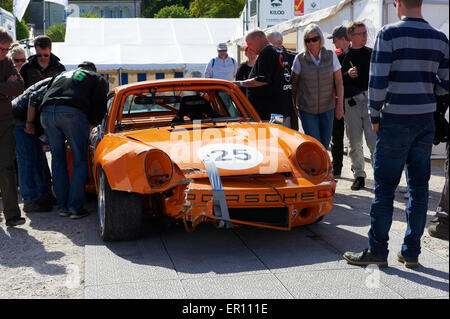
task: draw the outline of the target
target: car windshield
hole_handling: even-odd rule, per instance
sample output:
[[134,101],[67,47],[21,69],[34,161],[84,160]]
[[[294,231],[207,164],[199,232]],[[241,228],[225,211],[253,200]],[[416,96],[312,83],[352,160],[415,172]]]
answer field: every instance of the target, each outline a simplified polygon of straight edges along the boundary
[[119,130],[136,128],[155,127],[192,123],[193,121],[218,122],[246,120],[250,120],[246,114],[242,114],[234,99],[226,90],[216,89],[192,90],[179,90],[173,88],[170,90],[164,90],[150,89],[143,93],[133,93],[126,96],[123,103],[122,114],[122,120],[118,125]]

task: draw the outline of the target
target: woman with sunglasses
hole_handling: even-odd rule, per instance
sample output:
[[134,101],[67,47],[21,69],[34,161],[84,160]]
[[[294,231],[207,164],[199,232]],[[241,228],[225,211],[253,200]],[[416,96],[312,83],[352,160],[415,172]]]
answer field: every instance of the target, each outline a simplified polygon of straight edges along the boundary
[[23,64],[27,61],[26,58],[26,54],[25,50],[21,47],[19,43],[13,43],[11,46],[9,54],[17,71],[20,72],[20,70]]
[[[314,24],[310,24],[305,28],[303,37],[304,41],[304,51],[298,54],[295,59],[292,69],[292,93],[293,103],[297,106],[304,133],[318,139],[327,150],[331,139],[334,115],[338,119],[342,118],[344,114],[343,107],[343,97],[344,91],[342,79],[341,66],[336,55],[332,50],[328,50],[324,48],[324,37],[318,25]],[[338,101],[335,107],[335,98],[334,87],[336,87]]]

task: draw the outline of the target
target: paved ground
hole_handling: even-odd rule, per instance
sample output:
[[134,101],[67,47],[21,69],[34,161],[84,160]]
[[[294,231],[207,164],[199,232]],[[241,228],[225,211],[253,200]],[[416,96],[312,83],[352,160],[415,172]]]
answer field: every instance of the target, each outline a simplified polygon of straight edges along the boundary
[[[396,194],[394,220],[390,235],[390,267],[382,270],[349,266],[342,258],[343,252],[349,250],[358,251],[366,247],[369,220],[368,211],[373,194],[373,184],[370,168],[367,189],[356,192],[350,191],[351,179],[349,159],[345,158],[343,178],[339,179],[333,211],[319,224],[297,228],[288,232],[246,227],[240,227],[229,230],[217,229],[209,225],[200,225],[194,233],[186,233],[182,226],[165,227],[147,223],[144,238],[135,242],[104,243],[98,238],[95,200],[89,201],[89,208],[93,213],[87,218],[76,221],[58,217],[56,212],[26,215],[27,223],[20,229],[6,228],[0,220],[0,298],[217,298],[272,298],[295,299],[318,298],[449,298],[449,242],[429,237],[427,233],[423,237],[423,250],[420,260],[422,267],[411,271],[395,260],[405,229],[404,209],[406,201],[401,193]],[[428,221],[432,218],[444,181],[442,163],[433,164]]]

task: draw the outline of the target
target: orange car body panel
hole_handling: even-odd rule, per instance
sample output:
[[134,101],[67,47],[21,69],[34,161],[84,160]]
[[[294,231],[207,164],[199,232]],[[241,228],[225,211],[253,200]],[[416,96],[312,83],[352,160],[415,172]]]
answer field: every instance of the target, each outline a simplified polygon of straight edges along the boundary
[[[262,222],[245,221],[231,218],[232,223],[287,230],[293,227],[312,223],[319,217],[327,214],[331,211],[336,185],[331,172],[331,163],[324,147],[317,141],[311,137],[276,124],[262,123],[257,113],[238,87],[227,81],[207,79],[175,79],[136,83],[114,88],[114,98],[104,128],[103,136],[96,146],[93,161],[89,160],[91,181],[87,187],[91,190],[97,189],[96,182],[100,168],[104,171],[112,190],[138,193],[147,195],[162,194],[164,198],[161,202],[160,213],[188,222],[191,230],[200,222],[211,221],[216,222],[221,219],[213,214],[213,192],[205,167],[198,151],[213,144],[222,144],[242,145],[257,150],[262,156],[259,164],[255,166],[236,170],[232,169],[217,168],[225,193],[228,208],[275,208],[284,207],[288,211],[289,221],[281,227]],[[244,118],[239,122],[187,124],[117,131],[117,123],[122,121],[121,108],[126,96],[131,93],[148,92],[149,87],[161,90],[168,87],[181,87],[191,90],[220,89],[230,93]],[[173,176],[169,184],[157,190],[151,188],[147,179],[145,159],[147,152],[152,149],[161,150],[169,156],[173,164]],[[320,177],[312,177],[300,168],[296,158],[296,151],[299,145],[306,142],[315,143],[324,153],[327,161],[328,173]],[[251,117],[251,121],[245,120],[245,115]]]

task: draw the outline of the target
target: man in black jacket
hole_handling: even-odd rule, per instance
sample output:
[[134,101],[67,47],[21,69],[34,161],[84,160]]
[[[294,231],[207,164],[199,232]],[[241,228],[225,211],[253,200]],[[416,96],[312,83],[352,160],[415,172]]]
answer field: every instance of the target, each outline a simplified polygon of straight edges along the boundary
[[[270,44],[282,50],[283,54],[286,58],[288,65],[289,70],[293,69],[292,68],[296,53],[288,50],[283,46],[283,37],[281,33],[277,31],[273,31],[266,36]],[[298,131],[299,127],[297,110],[294,107],[292,99],[289,99],[288,104],[289,102],[289,109],[291,110],[290,119],[291,119],[290,124],[290,128]],[[292,94],[290,89],[288,94]]]
[[[35,38],[33,42],[36,52],[34,56],[29,57],[28,62],[24,64],[20,70],[20,73],[24,81],[24,88],[26,89],[38,82],[47,78],[53,77],[66,70],[63,64],[59,63],[59,58],[52,53],[52,41],[48,36],[40,35]],[[46,157],[44,155],[44,164],[43,168],[44,172],[45,180],[49,188],[51,188],[52,184],[50,172]],[[54,205],[54,198],[51,194],[51,200]]]
[[61,72],[66,70],[63,64],[60,63],[58,57],[51,53],[52,45],[51,39],[47,36],[37,36],[34,41],[34,46],[37,54],[29,57],[28,62],[23,65],[20,71],[20,73],[24,81],[25,89],[38,82],[46,78],[54,76]]
[[[76,70],[63,72],[54,78],[50,84],[41,104],[41,122],[49,139],[52,156],[52,170],[55,194],[58,204],[58,209],[60,216],[69,216],[73,219],[80,218],[88,215],[88,211],[83,207],[85,200],[85,185],[88,174],[87,159],[87,154],[90,125],[94,126],[100,123],[106,112],[106,103],[107,85],[102,76],[97,73],[95,65],[90,62],[82,62]],[[69,178],[67,166],[65,140],[67,140],[73,156],[73,168],[71,181]]]

